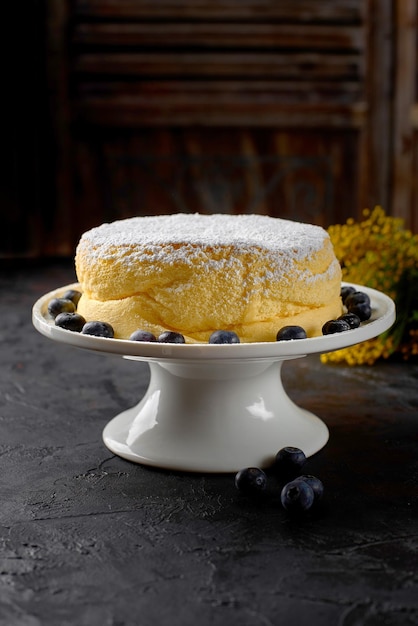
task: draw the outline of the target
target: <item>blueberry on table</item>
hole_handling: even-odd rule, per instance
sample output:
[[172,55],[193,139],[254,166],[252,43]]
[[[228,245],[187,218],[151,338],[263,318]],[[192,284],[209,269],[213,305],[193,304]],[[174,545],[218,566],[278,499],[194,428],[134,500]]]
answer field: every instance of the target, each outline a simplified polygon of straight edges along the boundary
[[338,320],[342,320],[348,323],[351,329],[354,329],[359,327],[361,322],[360,318],[355,314],[351,312],[341,315],[338,319]]
[[347,321],[340,319],[335,320],[331,320],[327,322],[323,325],[322,330],[323,335],[335,334],[336,333],[344,332],[351,329],[350,325]]
[[113,328],[109,323],[100,321],[90,321],[85,323],[82,329],[82,334],[97,336],[99,337],[112,338],[114,337],[114,332]]
[[177,332],[171,331],[164,331],[158,338],[158,342],[162,343],[166,343],[185,344],[185,339],[183,335]]
[[70,313],[75,312],[76,308],[75,304],[71,300],[64,298],[53,298],[48,304],[48,312],[51,317],[55,318],[58,314],[66,312]]
[[216,330],[210,335],[209,340],[209,344],[236,344],[241,342],[238,336],[234,331],[220,330]]
[[148,331],[144,330],[136,330],[131,334],[129,338],[131,341],[148,342],[156,342],[157,340],[154,334]]
[[235,477],[235,486],[240,492],[246,495],[255,495],[260,494],[265,491],[267,484],[267,477],[263,470],[256,467],[250,467],[239,470]]
[[77,308],[77,306],[82,294],[79,290],[70,289],[65,292],[62,297],[65,299],[71,300],[74,304]]
[[299,513],[307,511],[311,508],[315,500],[314,492],[311,486],[307,482],[300,480],[295,480],[286,484],[282,489],[280,498],[283,506],[286,510],[292,513]]
[[82,316],[77,313],[68,313],[64,312],[57,315],[55,319],[55,325],[61,328],[75,332],[81,332],[86,321]]
[[314,494],[315,502],[322,498],[324,491],[324,486],[321,480],[315,476],[308,474],[302,475],[297,477],[294,481],[302,481],[308,484],[312,489]]
[[370,319],[372,312],[371,305],[366,302],[362,302],[364,303],[359,303],[350,307],[349,312],[355,314],[361,321],[365,321],[369,319]]
[[295,339],[303,339],[307,338],[307,334],[305,330],[301,326],[293,325],[289,325],[281,328],[277,333],[276,337],[276,341],[290,340]]
[[304,452],[299,448],[290,446],[286,446],[279,450],[276,455],[274,463],[274,467],[277,473],[286,476],[295,476],[299,474],[306,462],[307,458]]

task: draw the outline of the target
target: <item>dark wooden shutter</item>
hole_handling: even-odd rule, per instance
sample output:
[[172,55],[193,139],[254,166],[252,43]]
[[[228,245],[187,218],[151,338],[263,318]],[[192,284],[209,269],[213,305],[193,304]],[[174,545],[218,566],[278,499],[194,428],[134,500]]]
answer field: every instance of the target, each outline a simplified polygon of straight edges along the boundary
[[81,232],[101,222],[140,214],[183,212],[258,212],[325,225],[360,215],[362,208],[379,203],[391,210],[392,179],[394,35],[392,0],[195,0],[47,0],[47,69],[54,156],[56,194],[53,215],[48,231],[31,244],[33,254],[72,254]]

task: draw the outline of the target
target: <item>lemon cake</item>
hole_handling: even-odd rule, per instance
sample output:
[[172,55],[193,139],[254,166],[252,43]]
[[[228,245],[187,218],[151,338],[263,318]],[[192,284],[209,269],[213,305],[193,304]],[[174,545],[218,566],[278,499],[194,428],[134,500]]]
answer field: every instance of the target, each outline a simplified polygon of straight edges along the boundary
[[164,331],[171,330],[183,334],[187,343],[206,342],[214,329],[232,330],[238,334],[241,342],[275,341],[277,330],[286,325],[301,325],[309,337],[321,335],[322,324],[341,315],[341,269],[327,232],[322,227],[262,215],[196,214],[167,215],[136,217],[104,224],[83,233],[77,247],[75,263],[82,294],[77,311],[88,320],[103,320],[113,325],[116,338],[128,338],[137,328],[149,331],[157,336]]

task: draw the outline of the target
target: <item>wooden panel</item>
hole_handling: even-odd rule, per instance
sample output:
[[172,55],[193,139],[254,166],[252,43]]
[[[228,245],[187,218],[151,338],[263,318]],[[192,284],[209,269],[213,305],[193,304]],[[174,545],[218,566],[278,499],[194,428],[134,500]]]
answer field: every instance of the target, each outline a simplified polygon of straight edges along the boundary
[[387,212],[391,212],[391,179],[392,121],[393,113],[391,97],[393,89],[393,55],[394,51],[393,40],[393,0],[373,0],[369,5],[370,14],[367,23],[367,35],[368,47],[366,63],[366,79],[364,83],[364,101],[367,105],[367,113],[365,123],[359,138],[359,161],[358,165],[359,177],[358,181],[360,206],[371,208],[378,204],[383,206]]
[[[93,135],[83,145],[76,161],[84,163],[77,201],[78,211],[83,220],[80,229],[105,220],[155,212],[157,206],[159,213],[199,211],[203,212],[262,213],[314,222],[326,226],[339,218],[345,219],[352,215],[352,207],[358,205],[350,183],[356,176],[355,168],[358,140],[357,133],[344,131],[325,135],[319,131],[289,133],[270,129],[251,131],[247,129],[231,129],[226,136],[224,129],[213,128],[207,131],[178,129],[144,130],[140,133],[109,136]],[[95,188],[90,184],[100,174],[101,186]]]
[[176,47],[181,48],[187,45],[202,48],[220,46],[226,49],[251,46],[263,49],[275,46],[286,48],[302,48],[307,47],[320,50],[350,50],[354,51],[364,48],[364,39],[358,26],[347,25],[344,29],[334,27],[336,25],[310,24],[253,23],[239,22],[222,23],[180,22],[157,23],[149,22],[124,22],[120,23],[94,22],[82,22],[76,24],[73,42],[79,46],[99,46],[103,47],[115,46],[122,48],[133,46],[142,47],[160,46],[164,48]]
[[406,221],[406,223],[413,232],[418,234],[418,128],[415,128],[413,135],[412,160],[411,165],[410,176],[408,180],[406,181],[411,195],[407,207],[407,212],[403,212],[402,216]]
[[314,80],[318,79],[339,80],[359,80],[362,75],[361,60],[355,55],[333,56],[310,53],[293,53],[261,54],[254,52],[250,53],[225,53],[175,53],[164,53],[86,54],[75,63],[75,72],[80,74],[119,75],[139,77],[147,77],[151,75],[157,78],[177,76],[202,77],[257,77],[261,76],[285,79]]
[[266,2],[262,1],[168,2],[90,0],[75,3],[70,36],[72,55],[70,59],[72,120],[78,132],[75,156],[78,183],[74,200],[79,212],[79,231],[105,220],[153,212],[192,211],[263,212],[327,225],[360,213],[359,182],[360,145],[368,141],[366,127],[370,114],[366,97],[366,74],[368,67],[367,1]]
[[143,18],[156,17],[168,19],[173,16],[191,19],[212,19],[218,21],[241,18],[254,20],[263,19],[285,19],[298,22],[315,19],[326,21],[352,21],[364,18],[365,12],[365,5],[363,0],[303,0],[282,0],[274,2],[270,0],[211,0],[196,0],[192,2],[185,0],[80,0],[75,7],[77,15],[86,17],[115,18]]
[[263,98],[253,94],[238,98],[233,94],[220,94],[215,104],[211,98],[211,93],[202,93],[198,96],[185,93],[171,95],[169,98],[138,96],[134,97],[98,98],[89,96],[80,104],[79,113],[84,123],[125,128],[136,128],[142,125],[151,126],[188,126],[192,125],[240,127],[245,124],[255,127],[261,127],[314,128],[320,127],[341,128],[361,128],[364,124],[366,108],[364,103],[348,106],[322,103],[315,106],[315,114],[312,114],[312,105],[306,103],[300,104],[297,108],[292,104],[278,104],[271,101],[266,93]]
[[[331,2],[318,1],[298,3],[297,11],[292,3],[246,2],[187,3],[183,2],[89,2],[77,3],[72,38],[75,53],[73,66],[73,88],[79,116],[87,122],[120,126],[214,124],[241,126],[245,124],[266,126],[287,124],[291,126],[346,125],[359,127],[364,121],[364,84],[366,42],[363,1],[340,3],[332,8]],[[295,101],[300,105],[296,112]]]
[[[358,182],[359,138],[369,113],[364,95],[367,52],[366,2],[361,0],[338,3],[320,0],[292,2],[236,1],[199,2],[95,1],[76,2],[71,31],[72,58],[71,63],[73,116],[79,132],[75,160],[79,165],[76,201],[84,225],[80,230],[105,220],[152,212],[193,211],[263,212],[327,225],[359,211]],[[95,187],[97,176],[103,183]]]
[[407,0],[397,5],[396,20],[398,34],[396,54],[398,58],[403,60],[399,63],[396,78],[396,92],[394,126],[394,204],[398,215],[407,213],[411,190],[410,186],[411,166],[413,155],[413,133],[412,122],[413,104],[416,96],[415,91],[415,86],[410,79],[411,69],[415,76],[416,46],[415,30],[416,22],[416,1]]
[[362,85],[357,82],[334,83],[319,80],[314,83],[307,81],[292,82],[285,80],[230,80],[226,81],[217,79],[209,81],[196,80],[188,81],[183,79],[159,81],[143,80],[139,83],[125,80],[117,80],[107,81],[103,79],[99,79],[92,82],[86,82],[78,87],[77,99],[96,98],[97,101],[112,98],[116,107],[117,100],[129,102],[138,99],[140,105],[141,97],[145,99],[159,98],[164,101],[174,98],[192,99],[198,102],[200,98],[207,103],[222,97],[224,101],[234,98],[237,102],[253,98],[260,101],[284,104],[294,104],[298,106],[302,104],[315,105],[320,103],[342,105],[360,105],[364,103]]
[[19,255],[72,255],[80,233],[99,222],[142,213],[201,210],[268,213],[327,225],[360,214],[364,207],[380,203],[390,212],[404,216],[410,226],[418,207],[418,193],[414,182],[418,177],[418,156],[412,104],[418,101],[415,90],[416,30],[412,9],[418,0],[338,0],[195,0],[45,0],[47,40],[46,68],[49,81],[44,92],[50,99],[47,110],[54,141],[48,172],[42,175],[51,183],[46,195],[37,195],[28,219],[19,208],[8,219],[8,233],[20,241]]
[[408,226],[417,228],[417,221],[418,200],[416,192],[416,178],[418,170],[414,170],[414,142],[415,136],[413,126],[413,104],[418,99],[414,80],[411,78],[416,76],[417,62],[417,0],[406,0],[401,3],[396,3],[396,9],[397,45],[396,50],[397,68],[395,85],[393,147],[393,214],[403,218]]

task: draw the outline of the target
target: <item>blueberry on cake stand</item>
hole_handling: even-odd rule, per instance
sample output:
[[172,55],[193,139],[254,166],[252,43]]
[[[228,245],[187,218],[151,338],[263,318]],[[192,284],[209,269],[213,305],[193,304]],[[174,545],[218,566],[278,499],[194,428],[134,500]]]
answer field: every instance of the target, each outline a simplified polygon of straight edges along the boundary
[[309,457],[326,445],[329,435],[327,427],[319,417],[299,407],[289,398],[282,384],[281,369],[284,361],[347,347],[377,336],[389,328],[395,320],[395,307],[393,301],[381,292],[361,286],[355,287],[369,295],[372,305],[372,317],[358,328],[341,333],[312,338],[265,343],[221,345],[144,343],[84,335],[57,327],[47,312],[48,301],[76,285],[70,285],[53,291],[40,298],[33,307],[33,324],[39,332],[53,340],[81,348],[117,355],[131,360],[148,362],[151,373],[149,387],[138,404],[114,417],[104,428],[103,439],[106,446],[115,454],[134,462],[175,470],[201,472],[237,472],[241,467],[253,466],[264,467],[270,464],[277,450],[285,446],[297,446]]

